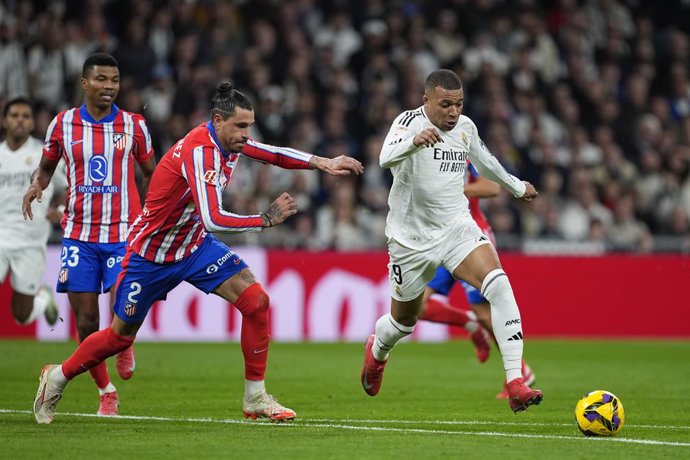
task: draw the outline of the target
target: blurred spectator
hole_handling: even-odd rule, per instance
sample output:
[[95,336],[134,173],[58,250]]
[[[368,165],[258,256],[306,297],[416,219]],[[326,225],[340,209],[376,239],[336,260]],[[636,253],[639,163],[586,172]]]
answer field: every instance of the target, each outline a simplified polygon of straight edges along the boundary
[[30,87],[34,101],[44,104],[57,112],[66,105],[66,94],[65,90],[66,80],[65,71],[66,65],[64,51],[64,30],[61,23],[45,18],[45,29],[40,37],[40,42],[31,47],[28,56],[28,67]]
[[615,250],[620,250],[640,252],[650,252],[653,248],[653,239],[646,225],[636,219],[634,210],[635,208],[634,195],[631,193],[625,193],[619,197],[614,208],[614,218],[612,223],[607,230],[607,239],[611,246]]
[[261,134],[262,141],[274,145],[284,145],[286,140],[287,123],[282,111],[284,96],[284,91],[279,86],[271,85],[267,85],[260,90],[259,95],[259,104],[257,108],[257,120],[256,127]]
[[338,68],[345,66],[352,55],[359,50],[362,45],[362,36],[352,27],[350,14],[344,9],[337,8],[331,12],[327,22],[320,27],[315,33],[314,42],[317,47],[326,47],[332,49],[333,55],[333,65]]
[[17,35],[17,25],[15,20],[9,17],[4,17],[0,23],[0,97],[6,101],[21,96],[28,96],[29,92],[28,81],[28,74],[25,55],[23,47]]
[[156,54],[153,49],[146,40],[146,27],[142,18],[136,18],[129,19],[126,30],[126,35],[123,41],[118,45],[113,54],[118,62],[122,78],[131,77],[138,88],[142,88],[151,83],[153,66],[156,61]]
[[595,187],[589,180],[579,180],[571,185],[571,196],[566,202],[559,220],[559,225],[560,233],[565,239],[573,241],[585,241],[589,233],[591,222],[594,219],[600,221],[606,229],[610,226],[612,219],[611,212],[607,209],[598,201]]
[[164,5],[156,9],[153,15],[152,22],[149,27],[148,42],[156,57],[156,62],[160,64],[167,63],[174,49],[175,37],[172,30],[173,18],[172,12],[168,6]]
[[429,30],[429,45],[439,60],[442,67],[447,67],[457,60],[461,59],[465,46],[465,41],[458,29],[457,12],[449,8],[445,8],[439,12],[436,18],[435,26]]
[[488,64],[500,75],[504,75],[507,71],[509,67],[509,58],[502,52],[496,49],[493,38],[488,32],[480,32],[474,39],[472,44],[465,51],[463,60],[465,71],[463,77],[469,81],[473,80],[478,76],[483,65]]
[[68,7],[80,2],[4,1],[0,21],[0,102],[22,94],[36,101],[36,135],[42,136],[56,111],[80,100],[81,62],[93,51],[115,52],[120,62],[123,85],[118,105],[142,112],[147,118],[158,158],[193,126],[207,120],[209,92],[225,77],[252,97],[259,119],[250,134],[269,143],[287,144],[327,156],[343,153],[360,157],[366,164],[366,174],[350,185],[351,197],[334,197],[333,183],[310,174],[288,175],[249,166],[247,175],[233,178],[226,204],[238,212],[252,212],[281,186],[299,195],[301,213],[279,231],[233,237],[238,243],[307,248],[384,248],[383,231],[390,176],[377,165],[381,137],[399,111],[421,106],[420,91],[427,73],[438,67],[449,67],[461,75],[469,100],[464,112],[475,119],[481,136],[506,169],[537,184],[541,196],[530,206],[518,207],[503,195],[484,204],[501,244],[519,250],[522,237],[564,242],[588,239],[611,249],[635,248],[690,251],[690,157],[690,3],[607,0],[501,1],[496,0],[324,2],[311,0],[203,1],[88,1],[80,8]]

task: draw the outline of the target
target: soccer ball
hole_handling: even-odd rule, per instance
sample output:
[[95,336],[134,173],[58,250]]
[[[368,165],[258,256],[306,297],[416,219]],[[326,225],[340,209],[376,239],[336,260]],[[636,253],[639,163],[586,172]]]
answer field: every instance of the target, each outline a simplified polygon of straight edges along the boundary
[[595,390],[584,395],[578,402],[575,409],[576,420],[579,428],[582,433],[587,436],[612,436],[618,433],[621,429],[624,423],[624,409],[620,400],[613,393],[603,390]]

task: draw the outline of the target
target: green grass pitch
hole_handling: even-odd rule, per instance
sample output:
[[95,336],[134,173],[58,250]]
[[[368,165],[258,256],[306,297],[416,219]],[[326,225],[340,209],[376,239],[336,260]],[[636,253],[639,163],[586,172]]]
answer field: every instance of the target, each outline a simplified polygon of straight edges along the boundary
[[[52,425],[37,426],[31,411],[41,365],[66,359],[75,343],[38,343],[31,341],[0,341],[0,444],[3,458],[96,458],[199,459],[225,458],[348,459],[495,459],[690,458],[690,341],[649,341],[527,340],[525,354],[537,376],[537,387],[546,393],[543,403],[515,416],[504,401],[494,399],[503,378],[501,359],[495,347],[487,364],[477,363],[470,342],[424,343],[402,343],[393,351],[380,394],[373,398],[365,395],[358,380],[364,350],[361,344],[272,344],[269,360],[268,390],[299,415],[293,423],[282,425],[242,420],[243,365],[238,343],[137,343],[137,372],[130,381],[120,381],[110,363],[111,374],[119,393],[121,418],[95,417],[98,396],[88,374],[77,377],[67,388]],[[624,404],[626,416],[622,432],[614,438],[589,439],[580,434],[575,424],[573,410],[580,395],[599,388],[614,392]]]

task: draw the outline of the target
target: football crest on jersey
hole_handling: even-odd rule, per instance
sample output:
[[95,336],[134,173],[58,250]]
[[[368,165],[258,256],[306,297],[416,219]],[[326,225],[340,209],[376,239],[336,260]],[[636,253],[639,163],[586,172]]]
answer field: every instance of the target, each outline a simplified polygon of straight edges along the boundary
[[217,171],[213,170],[208,170],[204,175],[203,181],[212,186],[216,186],[217,182]]
[[113,143],[115,147],[116,150],[122,150],[126,147],[127,141],[126,135],[122,133],[114,133],[113,136]]
[[58,279],[60,283],[64,283],[67,282],[68,278],[68,268],[61,268],[60,272],[59,273]]
[[465,132],[461,132],[461,137],[462,141],[466,148],[469,148],[469,142],[467,136]]
[[126,302],[125,304],[124,311],[127,316],[133,316],[136,312],[136,304],[131,302]]

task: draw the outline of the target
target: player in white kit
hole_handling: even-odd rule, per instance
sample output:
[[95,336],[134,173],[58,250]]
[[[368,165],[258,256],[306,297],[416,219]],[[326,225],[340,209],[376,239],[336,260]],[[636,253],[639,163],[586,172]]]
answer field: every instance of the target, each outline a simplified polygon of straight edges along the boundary
[[396,118],[384,142],[380,157],[380,166],[391,169],[394,178],[388,201],[390,210],[387,218],[386,233],[390,258],[389,275],[391,286],[391,311],[376,322],[375,333],[366,340],[361,382],[366,393],[373,396],[379,392],[389,353],[396,343],[413,332],[422,304],[425,285],[432,279],[438,266],[443,265],[455,278],[464,280],[479,290],[491,305],[491,317],[495,336],[503,359],[511,409],[516,413],[542,401],[542,391],[531,389],[524,383],[521,372],[523,338],[520,313],[508,278],[501,265],[494,247],[472,218],[463,189],[467,160],[470,159],[481,175],[507,189],[517,198],[529,202],[537,196],[535,188],[528,182],[524,182],[509,174],[489,151],[479,136],[475,124],[463,114],[464,96],[461,80],[453,71],[442,69],[432,72],[426,79],[422,107],[404,112]]
[[[32,323],[37,317],[43,315],[51,326],[57,321],[58,313],[52,295],[52,290],[41,283],[45,267],[46,246],[52,224],[47,217],[53,195],[54,185],[47,189],[36,210],[37,219],[32,221],[24,220],[21,207],[24,193],[34,169],[38,166],[42,153],[43,142],[31,136],[34,126],[32,103],[26,98],[14,98],[4,106],[2,123],[6,136],[0,146],[0,215],[0,282],[4,281],[9,271],[12,290],[12,315],[18,323],[24,325]],[[67,187],[64,177],[61,183],[58,179],[58,187]]]

